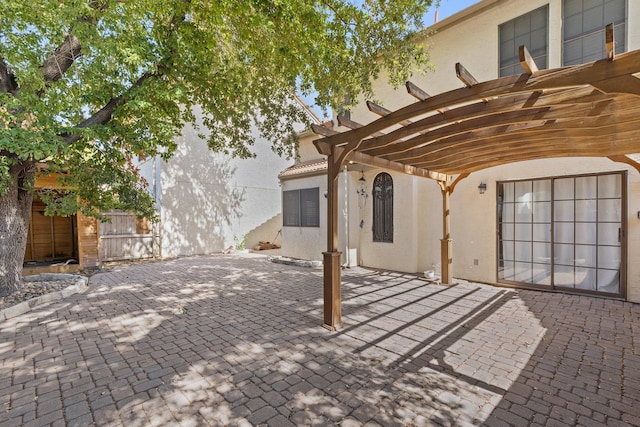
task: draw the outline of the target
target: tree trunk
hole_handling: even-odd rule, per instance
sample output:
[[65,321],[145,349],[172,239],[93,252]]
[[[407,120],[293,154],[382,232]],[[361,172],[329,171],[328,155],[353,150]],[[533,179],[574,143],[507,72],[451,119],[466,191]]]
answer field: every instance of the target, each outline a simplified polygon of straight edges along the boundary
[[30,221],[33,195],[30,190],[35,178],[36,169],[34,162],[21,162],[9,168],[12,181],[6,195],[0,197],[0,298],[20,289],[21,284],[22,271]]

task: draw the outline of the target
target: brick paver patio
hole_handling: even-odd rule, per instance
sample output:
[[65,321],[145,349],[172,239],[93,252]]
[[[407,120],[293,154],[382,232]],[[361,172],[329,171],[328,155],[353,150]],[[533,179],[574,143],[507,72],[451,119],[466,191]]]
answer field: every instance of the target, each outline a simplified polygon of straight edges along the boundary
[[120,267],[91,277],[88,291],[0,323],[0,426],[38,425],[263,425],[278,426],[301,425],[456,425],[640,425],[640,305],[580,296],[512,290],[465,282],[452,286],[431,285],[411,275],[353,269],[343,271],[344,328],[333,334],[321,328],[322,270],[273,264],[264,258],[221,256],[197,257]]

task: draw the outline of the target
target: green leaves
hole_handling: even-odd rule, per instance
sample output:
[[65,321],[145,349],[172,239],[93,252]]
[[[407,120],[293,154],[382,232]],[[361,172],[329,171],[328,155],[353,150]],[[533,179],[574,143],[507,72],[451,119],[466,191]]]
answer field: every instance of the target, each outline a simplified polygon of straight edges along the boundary
[[[211,149],[249,158],[254,141],[253,126],[272,142],[275,152],[290,156],[295,152],[294,122],[308,122],[307,114],[292,100],[294,91],[317,94],[316,103],[326,108],[337,108],[349,94],[354,100],[359,94],[371,95],[371,82],[385,67],[393,82],[399,83],[414,70],[425,66],[428,57],[412,40],[420,26],[420,20],[431,1],[327,0],[318,3],[305,0],[190,0],[153,0],[121,1],[47,0],[35,2],[13,1],[4,6],[0,21],[0,57],[5,65],[12,67],[21,90],[14,96],[0,93],[0,192],[6,182],[6,166],[17,161],[47,161],[53,170],[65,171],[69,197],[50,205],[63,212],[78,207],[87,213],[113,208],[132,209],[145,214],[152,213],[152,202],[134,165],[137,154],[169,156],[175,148],[175,139],[186,122],[198,126]],[[72,65],[56,80],[44,78],[42,66],[49,59],[70,59],[59,47],[71,33],[81,42],[80,54],[72,56]]]

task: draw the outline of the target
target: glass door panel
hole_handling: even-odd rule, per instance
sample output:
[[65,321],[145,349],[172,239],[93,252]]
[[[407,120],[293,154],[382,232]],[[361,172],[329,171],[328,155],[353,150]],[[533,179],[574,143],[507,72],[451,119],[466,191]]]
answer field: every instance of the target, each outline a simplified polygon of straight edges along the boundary
[[528,283],[543,286],[611,294],[621,294],[620,274],[622,263],[623,174],[614,173],[596,176],[584,176],[498,183],[498,240],[499,244],[498,279],[513,282]]

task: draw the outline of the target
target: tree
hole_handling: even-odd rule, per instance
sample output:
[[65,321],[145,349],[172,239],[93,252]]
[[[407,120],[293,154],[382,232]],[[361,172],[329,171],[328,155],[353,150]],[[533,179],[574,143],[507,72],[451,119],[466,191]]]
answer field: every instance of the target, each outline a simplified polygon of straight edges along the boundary
[[200,106],[204,113],[203,126],[209,129],[207,141],[211,149],[243,157],[251,156],[251,126],[257,126],[279,154],[291,154],[295,146],[293,123],[308,119],[289,99],[293,91],[318,94],[316,103],[326,108],[339,106],[347,95],[371,94],[371,81],[385,68],[394,83],[404,80],[414,67],[426,64],[426,53],[409,40],[416,35],[430,0],[367,0],[354,4],[345,0],[306,1],[302,0],[135,0],[45,0],[8,2],[3,7],[0,24],[0,296],[18,289],[26,244],[36,166],[43,162],[51,172],[63,172],[64,192],[38,194],[47,204],[47,214],[71,214],[79,211],[99,218],[100,211],[116,208],[134,211],[141,215],[153,216],[153,204],[133,163],[134,158],[160,154],[168,159],[175,148],[174,139],[186,122],[195,124],[194,106]]

